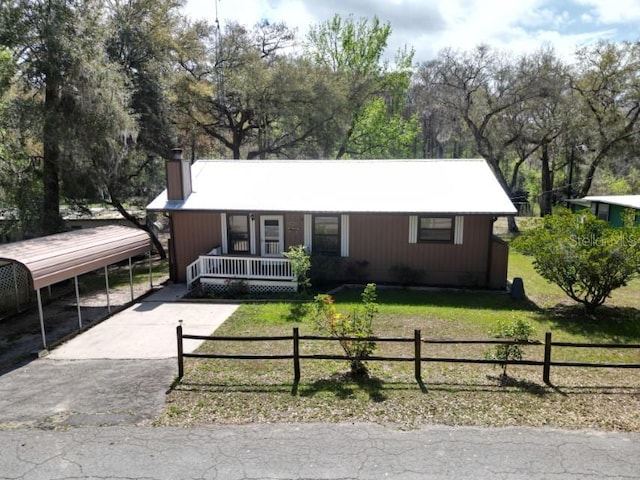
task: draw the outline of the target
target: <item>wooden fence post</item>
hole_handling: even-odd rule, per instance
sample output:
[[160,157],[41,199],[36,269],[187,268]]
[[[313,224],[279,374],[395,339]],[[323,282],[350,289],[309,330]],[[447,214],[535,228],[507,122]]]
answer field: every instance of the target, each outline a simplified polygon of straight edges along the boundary
[[183,340],[182,335],[183,337],[182,324],[181,326],[182,321],[180,319],[180,323],[177,327],[177,338],[178,360],[178,378],[182,380],[184,373],[184,369],[183,348]]
[[415,378],[419,385],[422,381],[421,374],[421,331],[417,329],[414,332],[414,356],[415,374]]
[[546,385],[551,385],[550,378],[551,356],[551,352],[552,332],[546,332],[545,335],[544,363],[543,370],[543,380]]
[[294,383],[298,385],[300,378],[300,370],[299,347],[299,328],[294,326],[293,331],[293,349],[294,371]]
[[421,370],[421,345],[422,341],[421,336],[421,330],[417,329],[414,332],[414,360],[415,378],[422,392],[425,393],[427,391],[422,379]]

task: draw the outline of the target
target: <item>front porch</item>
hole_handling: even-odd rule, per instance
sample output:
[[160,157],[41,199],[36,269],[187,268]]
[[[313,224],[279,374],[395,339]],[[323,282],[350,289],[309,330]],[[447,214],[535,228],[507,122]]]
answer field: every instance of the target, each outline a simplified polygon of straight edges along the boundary
[[290,260],[284,258],[262,257],[249,256],[203,255],[187,267],[186,276],[187,287],[190,291],[198,281],[206,290],[218,292],[225,291],[231,282],[241,281],[246,284],[250,292],[296,292],[298,285],[292,272]]

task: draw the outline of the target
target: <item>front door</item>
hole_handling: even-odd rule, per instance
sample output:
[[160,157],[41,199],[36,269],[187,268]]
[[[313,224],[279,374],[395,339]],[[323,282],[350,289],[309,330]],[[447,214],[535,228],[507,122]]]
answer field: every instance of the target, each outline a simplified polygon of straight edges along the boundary
[[261,256],[280,256],[284,250],[284,225],[283,216],[260,216],[261,246]]

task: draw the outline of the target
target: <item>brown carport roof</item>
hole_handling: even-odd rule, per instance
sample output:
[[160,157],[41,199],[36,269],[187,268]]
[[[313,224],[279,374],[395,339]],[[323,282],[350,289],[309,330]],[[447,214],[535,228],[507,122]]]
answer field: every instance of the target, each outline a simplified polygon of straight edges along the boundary
[[78,230],[0,245],[0,260],[6,260],[21,264],[28,270],[32,287],[36,290],[53,284],[127,259],[150,251],[152,247],[149,235],[140,229],[116,225]]

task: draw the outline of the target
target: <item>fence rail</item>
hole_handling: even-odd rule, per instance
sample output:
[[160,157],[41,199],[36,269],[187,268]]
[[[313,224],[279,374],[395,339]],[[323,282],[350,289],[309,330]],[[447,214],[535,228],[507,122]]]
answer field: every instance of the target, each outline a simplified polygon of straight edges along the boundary
[[[297,327],[293,328],[292,335],[243,337],[239,336],[208,336],[184,334],[182,324],[177,329],[178,355],[178,376],[181,380],[184,375],[184,358],[209,359],[264,360],[293,360],[294,374],[294,385],[298,384],[301,377],[300,360],[354,360],[346,355],[324,354],[300,354],[300,341],[365,341],[413,344],[413,356],[369,356],[361,360],[370,361],[413,362],[415,379],[421,388],[425,389],[421,373],[423,363],[453,363],[543,366],[543,380],[547,385],[551,385],[550,376],[551,367],[610,368],[640,369],[640,363],[611,363],[551,361],[553,347],[625,349],[640,349],[640,344],[611,344],[589,343],[553,342],[551,332],[546,332],[544,343],[537,341],[520,341],[509,339],[438,339],[421,337],[421,330],[414,330],[414,337],[330,337],[314,335],[300,335]],[[544,344],[544,360],[509,360],[422,356],[422,344],[471,344],[540,346]],[[230,354],[184,353],[183,344],[184,339],[220,342],[261,342],[288,341],[292,342],[292,354]]]

